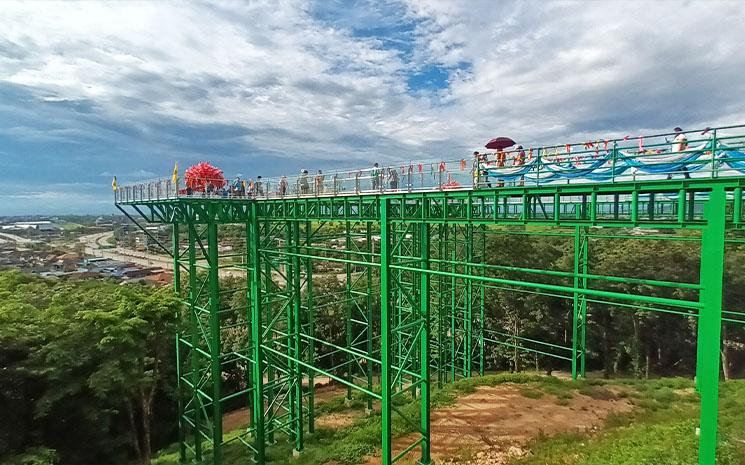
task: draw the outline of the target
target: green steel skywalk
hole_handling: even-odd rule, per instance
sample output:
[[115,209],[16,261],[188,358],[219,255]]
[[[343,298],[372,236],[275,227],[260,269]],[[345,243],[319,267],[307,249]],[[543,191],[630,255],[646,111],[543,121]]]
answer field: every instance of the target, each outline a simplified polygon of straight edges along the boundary
[[[177,187],[125,186],[116,191],[116,206],[140,226],[143,222],[173,225],[172,244],[158,244],[174,258],[174,289],[183,301],[181,333],[176,334],[182,459],[204,460],[204,445],[211,444],[212,463],[219,463],[226,436],[222,430],[222,413],[238,406],[250,406],[250,425],[229,440],[244,443],[258,463],[264,463],[265,451],[274,441],[290,439],[297,453],[303,453],[304,434],[315,431],[314,378],[327,377],[364,396],[368,411],[380,408],[382,462],[387,465],[415,453],[421,463],[429,463],[430,386],[483,373],[485,348],[498,345],[555,359],[577,378],[585,375],[588,307],[605,305],[678,315],[698,320],[697,387],[701,395],[699,464],[715,465],[721,322],[744,323],[744,310],[722,310],[724,248],[743,227],[742,196],[745,176],[733,171],[719,176],[636,179],[607,182],[549,183],[454,189],[398,189],[393,192],[355,192],[325,191],[307,195],[259,198],[182,195]],[[700,281],[688,283],[594,274],[588,251],[616,238],[686,240],[701,243]],[[572,303],[570,345],[527,338],[507,328],[489,328],[484,316],[485,292],[490,288],[554,296]],[[496,234],[565,236],[575,251],[572,270],[547,270],[490,263],[485,251],[486,237]],[[324,306],[339,302],[344,305],[343,337],[336,341],[323,340],[316,330]],[[691,298],[633,295],[603,288],[602,283],[640,282],[650,289],[674,289]],[[405,422],[416,434],[410,445],[393,451],[391,433],[393,422]],[[318,277],[324,273],[341,276],[344,290],[334,295],[317,294]],[[419,413],[412,417],[396,407],[399,396],[417,399]],[[238,366],[245,375],[243,382],[226,384],[223,373]],[[235,269],[243,278],[221,281],[217,276],[220,269]],[[236,329],[247,332],[245,340],[235,341]]]

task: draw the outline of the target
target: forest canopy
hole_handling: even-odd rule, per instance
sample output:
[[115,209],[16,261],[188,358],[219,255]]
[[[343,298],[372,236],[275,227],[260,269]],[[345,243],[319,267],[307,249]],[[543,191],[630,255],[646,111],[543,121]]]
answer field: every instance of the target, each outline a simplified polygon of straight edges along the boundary
[[[170,287],[124,286],[101,280],[53,281],[15,271],[0,272],[0,408],[5,417],[0,426],[0,463],[46,464],[123,463],[149,463],[155,451],[177,440],[176,381],[174,339],[179,304]],[[667,315],[621,306],[592,304],[588,306],[588,369],[607,376],[657,377],[662,376],[693,376],[695,371],[697,322],[695,316]],[[696,241],[672,241],[612,239],[599,244],[592,240],[589,249],[590,274],[631,277],[698,283],[699,251]],[[572,301],[564,298],[490,287],[484,297],[487,328],[566,346],[571,334]],[[486,246],[486,263],[551,270],[572,270],[573,247],[566,237],[490,234]],[[332,297],[345,289],[334,273],[313,276],[318,308],[317,338],[344,345],[343,304]],[[545,357],[491,344],[486,349],[486,370],[564,370],[568,367]],[[725,279],[725,308],[742,311],[745,301],[745,248],[733,243],[727,249]],[[724,324],[722,348],[724,379],[741,376],[745,367],[745,325]],[[650,289],[632,281],[597,284],[612,291],[696,300],[695,290]],[[235,327],[222,342],[227,346],[243,347],[247,342],[245,312],[235,312]],[[246,377],[239,367],[226,366],[223,375],[225,394],[243,389]],[[235,293],[226,308],[246,308],[246,294]],[[319,365],[334,364],[333,357],[318,351]],[[236,278],[223,278],[221,287],[238,288]],[[495,277],[515,276],[515,271],[493,271]],[[372,299],[373,315],[379,315],[379,296]]]

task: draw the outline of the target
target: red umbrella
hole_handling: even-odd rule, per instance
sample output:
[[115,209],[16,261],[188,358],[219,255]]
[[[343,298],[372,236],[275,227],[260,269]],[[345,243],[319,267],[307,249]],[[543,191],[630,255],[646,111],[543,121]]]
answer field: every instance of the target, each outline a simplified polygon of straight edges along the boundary
[[185,178],[186,186],[194,191],[200,192],[204,192],[208,183],[215,188],[221,188],[227,184],[227,182],[223,175],[223,171],[206,162],[202,162],[188,168],[185,172]]
[[485,146],[488,149],[492,149],[501,150],[505,148],[513,146],[516,142],[509,138],[505,137],[499,137],[491,139]]

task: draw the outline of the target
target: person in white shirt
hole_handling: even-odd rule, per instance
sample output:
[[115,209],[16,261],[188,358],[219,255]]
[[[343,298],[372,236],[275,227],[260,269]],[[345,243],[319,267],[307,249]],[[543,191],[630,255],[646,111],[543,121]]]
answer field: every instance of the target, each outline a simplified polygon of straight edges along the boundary
[[[671,147],[671,152],[675,153],[678,152],[682,152],[688,149],[687,138],[683,131],[680,127],[677,127],[673,130],[676,135],[673,140]],[[683,173],[685,179],[690,179],[690,176],[688,172],[687,167],[683,166],[678,171]],[[668,180],[672,178],[672,172],[667,175]]]
[[673,130],[677,133],[673,141],[671,152],[681,152],[687,149],[687,136],[683,133],[681,128],[677,127]]

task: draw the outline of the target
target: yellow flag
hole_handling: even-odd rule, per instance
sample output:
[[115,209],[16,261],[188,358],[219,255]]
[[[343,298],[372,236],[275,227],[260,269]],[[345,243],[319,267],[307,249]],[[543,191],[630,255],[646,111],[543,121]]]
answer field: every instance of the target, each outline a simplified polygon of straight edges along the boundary
[[116,191],[118,187],[116,176],[114,176],[112,182],[112,187],[113,191]]
[[172,177],[172,180],[173,184],[176,184],[178,180],[178,162],[176,162],[174,166]]

